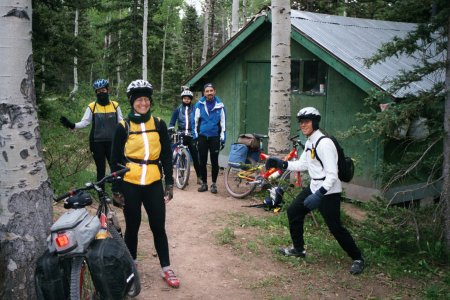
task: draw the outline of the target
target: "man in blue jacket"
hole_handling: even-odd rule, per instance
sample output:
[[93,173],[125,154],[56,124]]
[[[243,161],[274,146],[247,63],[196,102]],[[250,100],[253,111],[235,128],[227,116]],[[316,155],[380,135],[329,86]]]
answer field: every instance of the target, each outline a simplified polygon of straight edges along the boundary
[[226,112],[223,102],[215,95],[216,91],[214,86],[211,82],[204,85],[203,92],[204,96],[195,104],[194,120],[195,122],[194,131],[194,136],[198,141],[198,147],[200,162],[200,171],[202,182],[201,187],[197,190],[200,192],[204,192],[208,190],[207,179],[207,166],[208,150],[210,155],[212,178],[211,193],[217,194],[217,187],[216,183],[219,171],[219,164],[218,159],[219,155],[219,151],[223,149],[226,139]]

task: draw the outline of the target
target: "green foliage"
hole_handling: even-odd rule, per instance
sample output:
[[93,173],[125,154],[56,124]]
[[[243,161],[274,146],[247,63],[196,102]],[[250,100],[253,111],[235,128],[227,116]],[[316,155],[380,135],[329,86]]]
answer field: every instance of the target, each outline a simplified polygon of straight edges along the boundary
[[[92,90],[90,88],[82,88],[82,92],[72,101],[68,102],[66,98],[55,96],[41,101],[39,105],[39,114],[44,157],[47,169],[55,194],[61,194],[77,186],[81,186],[86,182],[95,180],[96,176],[95,168],[93,165],[88,141],[89,129],[71,131],[60,124],[59,118],[63,115],[73,122],[78,122],[81,118],[89,102],[92,101]],[[89,96],[87,90],[91,93]]]
[[426,22],[430,16],[432,3],[436,1],[430,0],[417,1],[415,0],[359,0],[357,1],[348,1],[345,5],[347,15],[351,17],[355,17],[373,19],[379,19],[393,21],[419,23]]
[[217,240],[219,244],[223,245],[228,244],[232,244],[236,237],[235,236],[234,232],[231,228],[227,227],[220,232],[216,234],[216,240]]
[[[372,201],[365,206],[368,213],[368,217],[357,229],[360,235],[364,237],[364,244],[374,258],[378,256],[383,257],[383,259],[392,259],[396,260],[400,258],[412,264],[414,261],[420,265],[414,272],[419,276],[424,269],[431,272],[434,267],[428,267],[433,265],[438,266],[443,263],[447,259],[444,248],[440,240],[443,233],[443,224],[439,217],[441,206],[430,206],[423,208],[413,207],[388,207],[387,204],[381,201]],[[399,271],[403,268],[400,264]]]

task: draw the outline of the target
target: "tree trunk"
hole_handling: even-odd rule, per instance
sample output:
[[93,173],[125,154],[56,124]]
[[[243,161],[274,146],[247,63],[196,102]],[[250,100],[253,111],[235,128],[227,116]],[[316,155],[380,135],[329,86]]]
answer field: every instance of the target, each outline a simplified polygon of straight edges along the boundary
[[37,257],[43,252],[46,246],[46,240],[52,220],[52,194],[42,154],[34,85],[34,75],[31,38],[32,28],[32,0],[17,1],[5,0],[0,3],[0,39],[2,43],[0,50],[0,77],[0,136],[0,252],[0,299],[36,299],[34,281],[34,270]]
[[269,139],[268,150],[271,155],[281,155],[288,152],[290,147],[288,138],[290,133],[290,120],[291,116],[290,105],[290,96],[291,74],[290,65],[291,61],[290,38],[291,33],[290,10],[290,1],[286,0],[272,0],[272,29],[271,52],[271,82],[269,116]]
[[46,86],[45,79],[45,55],[43,55],[41,59],[41,70],[42,76],[41,91],[42,95],[45,91]]
[[[444,206],[445,238],[447,253],[450,253],[450,32],[449,30],[447,41],[447,59],[446,78],[445,83],[447,94],[445,102],[444,115],[444,146],[443,153],[444,157],[443,166],[443,188],[442,193],[441,200]],[[450,16],[448,19],[448,28],[450,28]]]
[[147,80],[147,34],[148,14],[148,0],[144,0],[144,11],[143,24],[142,45],[142,79]]
[[239,0],[233,0],[232,5],[232,24],[231,37],[233,36],[238,32],[239,28]]
[[202,65],[206,62],[208,53],[209,37],[209,23],[211,6],[210,4],[210,0],[206,0],[204,8],[204,12],[203,41],[203,45],[201,61],[201,65]]
[[[74,66],[73,70],[74,78],[74,84],[73,89],[70,93],[70,94],[69,98],[73,99],[75,95],[78,90],[78,86],[79,86],[78,82],[77,65],[77,56],[75,56],[74,59]],[[77,8],[75,12],[74,29],[74,34],[75,40],[78,36],[78,27],[79,9]]]
[[215,8],[216,0],[209,0],[210,7],[209,10],[210,10],[209,17],[209,31],[208,33],[209,37],[209,41],[207,54],[207,59],[209,59],[215,53],[215,49],[216,35],[215,36],[216,30],[216,10]]
[[[160,104],[164,103],[163,102],[163,99],[164,83],[165,62],[166,50],[166,45],[167,35],[169,16],[170,12],[169,11],[167,12],[166,23],[164,29],[163,48],[162,64],[161,69],[161,82],[160,95],[161,93]],[[169,9],[170,11],[170,6]]]

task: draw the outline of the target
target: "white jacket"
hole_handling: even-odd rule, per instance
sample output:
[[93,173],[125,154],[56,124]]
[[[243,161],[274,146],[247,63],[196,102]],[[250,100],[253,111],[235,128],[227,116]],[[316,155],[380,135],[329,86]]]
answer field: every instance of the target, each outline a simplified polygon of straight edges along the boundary
[[[305,144],[305,149],[301,155],[299,160],[295,161],[288,161],[288,170],[297,171],[308,171],[311,180],[310,187],[312,194],[322,187],[327,190],[327,194],[340,193],[342,192],[342,184],[338,177],[338,168],[337,164],[338,160],[338,156],[336,148],[332,140],[328,138],[321,139],[317,150],[315,146],[319,138],[324,135],[320,130],[316,130],[311,136],[309,136]],[[315,155],[315,150],[323,164],[323,166],[317,159]]]

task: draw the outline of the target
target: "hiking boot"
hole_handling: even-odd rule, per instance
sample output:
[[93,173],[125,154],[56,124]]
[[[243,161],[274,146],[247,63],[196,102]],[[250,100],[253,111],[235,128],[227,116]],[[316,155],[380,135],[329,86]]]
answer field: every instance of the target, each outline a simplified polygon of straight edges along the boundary
[[288,257],[306,257],[306,250],[298,250],[292,247],[290,248],[279,248],[278,251],[281,254]]
[[357,275],[363,272],[365,265],[365,263],[363,259],[359,259],[361,260],[354,260],[352,264],[351,268],[349,272],[353,275]]
[[179,279],[178,279],[172,269],[169,270],[161,272],[161,276],[170,287],[177,288],[179,287],[180,283]]
[[208,190],[208,187],[206,183],[202,183],[200,187],[199,189],[198,187],[198,192],[204,192]]
[[217,194],[218,190],[217,192],[217,188],[216,183],[212,183],[211,188],[210,186],[211,190],[211,193],[216,194]]
[[203,181],[199,178],[197,178],[197,183],[198,185],[202,185],[203,183]]

